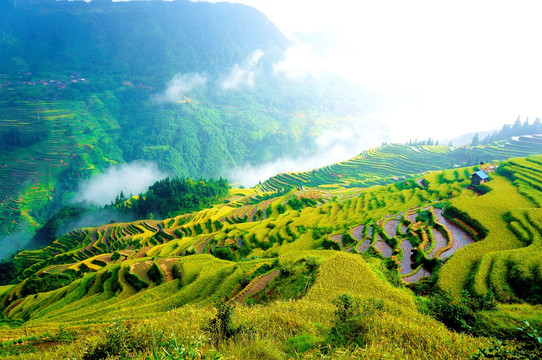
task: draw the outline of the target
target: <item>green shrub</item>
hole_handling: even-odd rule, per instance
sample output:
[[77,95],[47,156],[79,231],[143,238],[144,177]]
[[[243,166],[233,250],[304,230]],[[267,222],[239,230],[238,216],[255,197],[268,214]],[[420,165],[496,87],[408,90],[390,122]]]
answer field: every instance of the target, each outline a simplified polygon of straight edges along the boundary
[[214,303],[217,311],[215,317],[208,320],[204,326],[202,326],[202,330],[208,333],[214,347],[217,348],[222,342],[231,338],[239,332],[240,328],[234,326],[232,320],[233,312],[235,305],[224,300]]
[[383,300],[367,299],[363,302],[347,294],[343,294],[333,301],[336,308],[334,312],[336,318],[335,323],[331,329],[326,339],[326,343],[335,347],[345,347],[354,346],[365,347],[368,342],[368,333],[375,319],[384,308],[384,304]]
[[151,336],[144,332],[139,331],[140,328],[134,327],[131,323],[124,321],[115,321],[106,328],[102,335],[102,339],[84,353],[82,360],[94,360],[105,359],[109,357],[116,356],[123,358],[130,358],[136,353],[145,351],[151,347]]
[[324,239],[322,243],[322,247],[325,249],[329,249],[336,250],[340,251],[341,250],[340,246],[341,245],[336,242],[332,240],[326,239]]
[[148,272],[148,275],[150,279],[154,282],[159,285],[165,282],[166,280],[165,274],[163,272],[159,265],[155,263],[153,263]]
[[115,261],[121,258],[122,255],[118,252],[116,251],[112,254],[111,259],[113,261]]
[[152,348],[152,360],[216,360],[221,359],[220,353],[207,351],[203,348],[206,344],[207,340],[200,337],[196,339],[190,338],[187,337],[184,341],[180,341],[176,338],[162,338],[157,342],[153,333],[154,342]]
[[91,262],[92,264],[104,267],[105,266],[107,266],[107,263],[103,261],[97,259],[93,259]]
[[224,260],[235,261],[236,259],[230,248],[226,247],[216,247],[212,252],[212,254],[216,257]]
[[41,277],[34,276],[30,278],[24,283],[21,293],[23,297],[41,292],[45,292],[61,288],[71,283],[74,279],[70,275],[66,274],[53,274],[43,273]]
[[441,322],[450,329],[457,331],[467,332],[472,330],[472,325],[474,322],[474,315],[469,307],[462,303],[454,303],[451,294],[440,291],[436,291],[430,298],[427,308],[430,316]]
[[297,354],[301,354],[306,352],[309,350],[319,347],[323,343],[324,339],[322,338],[307,334],[303,334],[298,336],[291,338],[285,341],[284,346],[286,352],[291,355]]
[[125,278],[128,284],[129,284],[137,291],[139,291],[149,286],[149,284],[142,280],[139,276],[135,274],[130,272],[130,268],[126,266],[125,274]]
[[485,348],[479,348],[476,354],[475,354],[470,358],[471,360],[494,359],[527,360],[537,360],[542,358],[542,337],[538,330],[534,328],[526,321],[524,321],[525,327],[519,328],[520,334],[519,339],[503,341],[496,339],[492,339],[489,347]]

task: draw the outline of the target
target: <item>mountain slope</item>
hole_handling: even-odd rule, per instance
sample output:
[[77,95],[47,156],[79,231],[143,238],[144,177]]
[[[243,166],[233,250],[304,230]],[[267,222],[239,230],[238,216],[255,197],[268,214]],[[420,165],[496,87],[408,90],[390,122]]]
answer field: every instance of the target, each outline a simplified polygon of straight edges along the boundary
[[63,205],[73,198],[80,182],[118,164],[139,160],[155,162],[161,171],[172,176],[217,178],[232,169],[247,164],[258,164],[294,153],[309,154],[317,148],[315,140],[322,132],[341,127],[344,123],[369,133],[383,133],[381,127],[361,121],[364,100],[356,88],[345,80],[329,76],[298,81],[273,71],[273,65],[281,61],[290,43],[263,14],[247,6],[225,3],[215,4],[185,1],[164,2],[160,1],[142,2],[20,0],[4,2],[0,19],[0,129],[0,157],[0,215],[3,219],[0,234],[7,234],[41,225]]
[[[260,200],[256,194],[200,212],[161,221],[152,220],[104,225],[100,227],[75,230],[58,239],[50,246],[41,250],[21,252],[14,258],[20,269],[19,281],[23,281],[3,303],[6,307],[23,294],[33,294],[39,287],[24,285],[27,278],[48,284],[48,277],[61,278],[59,285],[82,276],[86,273],[121,267],[128,275],[134,270],[130,267],[134,260],[147,262],[147,272],[156,257],[178,259],[191,254],[211,254],[230,261],[241,261],[252,256],[271,258],[295,251],[327,248],[371,254],[382,259],[407,282],[417,281],[445,263],[439,273],[441,286],[458,294],[460,290],[474,285],[468,283],[469,274],[477,269],[473,260],[485,262],[481,256],[508,249],[536,247],[539,227],[535,216],[538,205],[524,196],[535,192],[540,181],[531,179],[531,185],[512,184],[506,179],[494,173],[484,196],[467,187],[472,168],[446,171],[425,176],[422,181],[411,180],[384,187],[326,192],[315,190],[292,191],[281,196]],[[494,288],[499,299],[505,301],[519,299],[512,289],[492,282],[497,269],[485,269],[487,278],[481,282]],[[512,174],[520,178],[528,165],[540,173],[539,156],[526,159]],[[537,261],[534,256],[531,275],[521,272],[514,275],[525,281],[536,281]],[[523,211],[533,225],[521,231]],[[527,245],[518,235],[531,233],[533,237]],[[473,289],[481,296],[488,289],[477,284]],[[506,162],[498,168],[504,171],[518,162]],[[147,278],[145,288],[156,281]],[[530,295],[522,299],[534,299]],[[501,201],[504,196],[509,202]]]
[[[490,174],[490,181],[479,186],[471,186],[472,167],[438,171],[385,186],[334,190],[310,189],[294,190],[281,194],[232,189],[229,201],[205,210],[168,219],[106,224],[96,228],[75,229],[44,249],[19,253],[13,260],[17,279],[0,300],[6,326],[22,324],[38,333],[62,323],[84,333],[82,326],[107,322],[114,318],[137,318],[146,327],[158,326],[163,316],[175,316],[177,310],[191,313],[191,325],[182,322],[174,332],[185,335],[187,326],[194,333],[202,333],[193,324],[203,322],[214,299],[226,299],[228,304],[239,303],[236,319],[246,325],[256,316],[259,320],[253,329],[260,336],[250,350],[268,353],[264,341],[284,350],[274,358],[287,358],[290,350],[283,341],[307,332],[316,336],[328,336],[333,327],[333,303],[339,295],[349,294],[363,303],[367,318],[366,354],[397,354],[397,345],[407,352],[398,358],[420,357],[419,338],[430,348],[448,345],[439,355],[441,359],[466,358],[482,345],[481,340],[450,332],[418,310],[413,295],[403,284],[422,290],[431,274],[437,281],[436,285],[459,299],[466,291],[472,299],[485,299],[490,293],[503,303],[495,310],[484,312],[483,319],[490,333],[506,332],[523,320],[539,324],[540,245],[542,222],[540,215],[542,178],[542,155],[514,159],[500,163],[495,173],[495,164],[485,164],[483,168]],[[249,356],[243,341],[216,348],[236,356]],[[277,310],[288,313],[289,322],[279,329],[267,324],[277,322]],[[77,343],[51,355],[80,353]],[[19,330],[5,328],[3,336],[16,338]],[[523,303],[521,313],[513,306],[503,305],[509,302]],[[435,300],[418,298],[422,309]],[[319,351],[316,345],[300,352]],[[265,306],[245,307],[245,303]],[[435,353],[422,352],[433,359]],[[307,323],[299,328],[293,322]]]
[[472,147],[465,146],[456,148],[447,146],[432,146],[428,145],[414,146],[395,144],[390,144],[364,151],[351,159],[307,172],[296,172],[279,174],[265,181],[259,188],[264,191],[270,191],[297,188],[304,186],[327,188],[334,188],[346,186],[355,186],[353,187],[389,184],[404,179],[429,171],[472,165],[482,162],[489,162],[503,160],[513,157],[518,157],[539,154],[542,147],[542,135],[535,134],[511,138],[506,141],[495,142],[488,145]]

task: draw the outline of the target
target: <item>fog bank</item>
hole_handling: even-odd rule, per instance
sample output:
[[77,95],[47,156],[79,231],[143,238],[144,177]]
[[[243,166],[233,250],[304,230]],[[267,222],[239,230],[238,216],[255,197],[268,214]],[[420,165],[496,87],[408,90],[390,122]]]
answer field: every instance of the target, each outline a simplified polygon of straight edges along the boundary
[[147,188],[155,182],[168,176],[161,172],[155,163],[142,161],[134,161],[129,163],[109,167],[104,173],[94,177],[80,184],[79,190],[75,200],[78,202],[85,202],[93,205],[102,206],[111,202],[122,191],[127,198],[131,194],[138,194],[147,190]]

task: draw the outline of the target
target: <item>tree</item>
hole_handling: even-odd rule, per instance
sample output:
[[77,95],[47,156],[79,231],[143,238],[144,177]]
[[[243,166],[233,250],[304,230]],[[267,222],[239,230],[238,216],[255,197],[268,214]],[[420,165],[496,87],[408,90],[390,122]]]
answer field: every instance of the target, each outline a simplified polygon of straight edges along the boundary
[[477,132],[473,137],[472,141],[471,142],[471,146],[475,146],[479,145],[480,141],[479,140],[479,135]]

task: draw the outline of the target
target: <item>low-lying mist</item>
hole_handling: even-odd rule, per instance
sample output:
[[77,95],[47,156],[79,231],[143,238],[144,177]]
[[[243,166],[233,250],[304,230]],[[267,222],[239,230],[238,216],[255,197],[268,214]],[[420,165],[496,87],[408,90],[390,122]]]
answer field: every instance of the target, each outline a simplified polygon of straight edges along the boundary
[[93,205],[102,206],[111,202],[122,192],[127,196],[131,194],[138,194],[147,190],[147,188],[155,182],[168,176],[160,171],[155,163],[143,161],[132,161],[132,162],[116,166],[109,167],[105,172],[86,181],[80,185],[78,193],[75,199],[76,202],[85,202]]
[[354,128],[345,126],[336,130],[330,130],[320,135],[314,140],[317,147],[317,151],[307,154],[300,154],[293,156],[280,158],[273,161],[258,165],[247,164],[231,170],[226,173],[226,177],[233,183],[239,183],[246,187],[251,187],[273,176],[283,172],[295,172],[308,171],[342,161],[346,160],[357,155],[362,151],[371,147],[380,145],[382,141],[382,136],[369,136],[375,131],[368,131],[364,128]]
[[19,250],[26,248],[31,241],[33,234],[32,230],[26,229],[10,235],[2,237],[0,237],[0,260],[3,259],[8,258],[14,254]]
[[55,233],[55,237],[57,238],[75,229],[87,227],[95,227],[114,222],[125,222],[137,220],[130,214],[121,213],[112,209],[98,209],[96,210],[90,210],[84,213],[79,217],[60,224]]

